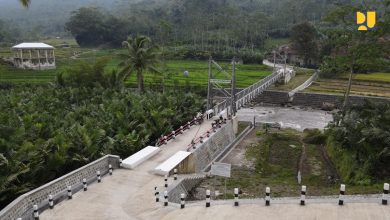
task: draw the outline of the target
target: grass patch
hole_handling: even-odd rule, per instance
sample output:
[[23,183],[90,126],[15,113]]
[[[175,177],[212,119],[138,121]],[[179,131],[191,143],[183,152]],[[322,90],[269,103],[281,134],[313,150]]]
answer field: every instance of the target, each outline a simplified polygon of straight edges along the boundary
[[314,70],[308,69],[298,68],[296,72],[296,76],[291,79],[287,84],[276,84],[270,88],[272,89],[284,91],[290,91],[296,88],[301,85],[306,81],[314,74]]
[[[301,154],[305,155],[303,160],[301,172],[302,174],[302,184],[308,187],[307,196],[339,195],[339,184],[343,182],[339,180],[333,181],[328,178],[335,174],[334,169],[324,157],[322,147],[316,144],[323,141],[316,138],[321,135],[316,132],[309,130],[302,132],[290,129],[284,129],[265,134],[263,130],[259,128],[256,133],[262,138],[257,144],[251,144],[247,146],[245,154],[246,160],[253,161],[253,167],[232,165],[232,169],[231,178],[215,177],[210,177],[201,183],[200,187],[213,190],[218,190],[223,193],[225,192],[225,186],[224,181],[226,181],[226,195],[221,196],[217,199],[230,199],[234,198],[233,189],[238,187],[242,193],[240,197],[245,198],[263,198],[265,187],[269,186],[271,189],[271,197],[277,197],[300,196],[300,185],[297,181],[297,175]],[[347,194],[365,194],[380,193],[383,187],[383,183],[375,183],[364,185],[351,185],[347,183]],[[310,142],[306,144],[303,140]],[[308,138],[310,136],[315,138]]]

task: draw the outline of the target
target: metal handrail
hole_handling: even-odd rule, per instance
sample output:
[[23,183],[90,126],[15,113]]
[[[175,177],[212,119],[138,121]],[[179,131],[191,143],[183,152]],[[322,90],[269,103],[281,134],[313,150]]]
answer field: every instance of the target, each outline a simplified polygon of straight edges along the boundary
[[205,116],[205,114],[202,114],[202,115],[198,117],[194,117],[192,120],[181,126],[177,129],[165,135],[164,135],[157,140],[156,145],[157,147],[161,146],[165,144],[169,141],[176,138],[177,135],[182,134],[185,132],[183,131],[190,129],[190,127],[198,123],[200,123],[204,120]]

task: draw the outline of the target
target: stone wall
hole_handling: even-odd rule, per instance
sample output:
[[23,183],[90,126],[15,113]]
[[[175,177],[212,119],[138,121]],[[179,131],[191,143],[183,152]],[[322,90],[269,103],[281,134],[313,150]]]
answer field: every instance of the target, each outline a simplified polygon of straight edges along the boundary
[[119,168],[119,156],[111,155],[107,155],[82,167],[70,173],[52,181],[36,189],[26,193],[17,198],[0,212],[0,219],[9,220],[20,218],[24,220],[33,219],[33,205],[38,205],[39,213],[48,208],[48,196],[53,194],[54,204],[58,203],[67,197],[67,186],[72,186],[72,192],[74,193],[82,189],[82,182],[83,178],[86,178],[89,184],[97,180],[96,171],[100,171],[102,176],[108,173],[108,167],[110,163],[114,169]]
[[[266,104],[270,104],[283,105],[290,104],[298,106],[304,106],[316,108],[321,108],[329,104],[333,105],[336,107],[341,107],[343,100],[343,96],[341,95],[325,94],[315,93],[297,92],[292,98],[292,100],[289,100],[288,92],[278,91],[268,91],[263,92],[262,94],[255,98],[254,102],[259,104],[263,103]],[[389,102],[390,100],[389,98],[378,97],[362,96],[355,96],[351,95],[350,98],[350,102],[354,105],[362,105],[365,101],[380,102]]]
[[262,103],[271,104],[275,104],[279,105],[288,103],[289,99],[288,94],[287,92],[279,91],[273,91],[267,90],[265,91],[254,99],[253,102],[260,104]]
[[237,120],[229,120],[226,125],[225,125],[209,138],[202,144],[197,147],[192,153],[194,161],[195,169],[196,173],[202,172],[204,168],[206,168],[213,160],[217,156],[235,139],[234,126],[234,122],[237,122]]
[[176,203],[180,203],[181,194],[184,193],[186,197],[188,196],[189,192],[201,182],[206,176],[201,174],[194,174],[196,175],[185,176],[181,178],[179,178],[178,182],[168,188],[168,201],[171,202]]

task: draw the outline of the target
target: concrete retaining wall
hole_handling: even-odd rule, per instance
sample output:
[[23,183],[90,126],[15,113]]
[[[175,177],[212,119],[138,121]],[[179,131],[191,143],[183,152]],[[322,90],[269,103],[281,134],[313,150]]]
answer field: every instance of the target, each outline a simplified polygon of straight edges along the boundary
[[119,156],[111,155],[107,155],[82,167],[70,173],[52,181],[36,189],[22,195],[16,199],[0,212],[0,219],[9,220],[20,218],[24,220],[33,219],[33,205],[37,204],[40,212],[48,208],[48,195],[53,195],[54,202],[55,204],[67,198],[67,192],[66,190],[67,186],[72,186],[72,192],[74,193],[82,189],[82,182],[83,178],[86,178],[88,183],[96,181],[96,171],[100,171],[102,176],[108,173],[108,167],[110,163],[114,169],[119,168]]
[[196,173],[202,172],[204,168],[206,168],[213,160],[217,156],[235,139],[234,124],[238,120],[229,120],[226,125],[225,125],[214,134],[201,145],[198,146],[192,153],[194,161],[195,169]]
[[194,174],[196,175],[187,176],[180,179],[179,178],[179,182],[172,186],[173,187],[168,189],[168,201],[171,202],[176,203],[180,203],[180,196],[183,192],[187,197],[190,191],[202,181],[206,176],[201,174]]
[[[320,108],[325,107],[323,106],[327,104],[331,104],[337,107],[341,107],[343,100],[343,96],[341,95],[324,94],[314,93],[296,92],[291,101],[290,99],[289,101],[288,92],[278,91],[265,91],[255,99],[254,102],[259,103],[273,104],[282,105],[289,104],[300,106],[306,106],[316,108]],[[376,97],[364,96],[350,96],[350,103],[354,105],[362,105],[365,101],[380,102],[389,102],[390,100],[389,98]]]

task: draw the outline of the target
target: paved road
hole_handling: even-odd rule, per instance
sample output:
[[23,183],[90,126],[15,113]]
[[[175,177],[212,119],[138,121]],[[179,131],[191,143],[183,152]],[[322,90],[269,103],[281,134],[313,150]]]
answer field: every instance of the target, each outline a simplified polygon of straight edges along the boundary
[[285,128],[293,128],[302,131],[306,128],[313,128],[324,129],[327,124],[332,120],[332,115],[326,111],[318,110],[309,110],[289,108],[277,107],[255,107],[251,108],[246,108],[240,109],[237,114],[240,121],[248,121],[253,122],[254,115],[256,118],[256,122],[277,122],[281,124]]
[[[176,139],[161,147],[161,152],[138,167],[134,170],[119,169],[114,171],[113,176],[107,176],[103,178],[101,183],[96,183],[88,187],[88,191],[76,193],[72,200],[68,200],[57,204],[53,210],[47,210],[43,212],[40,219],[46,220],[67,220],[78,219],[87,220],[110,219],[150,219],[149,215],[163,216],[168,209],[161,210],[161,204],[156,204],[154,196],[154,187],[157,186],[163,190],[164,178],[153,174],[153,170],[160,164],[178,151],[186,149],[195,135],[199,136],[211,128],[211,121],[204,121],[201,126],[193,126],[182,135],[177,136]],[[171,177],[169,181],[173,181]]]

